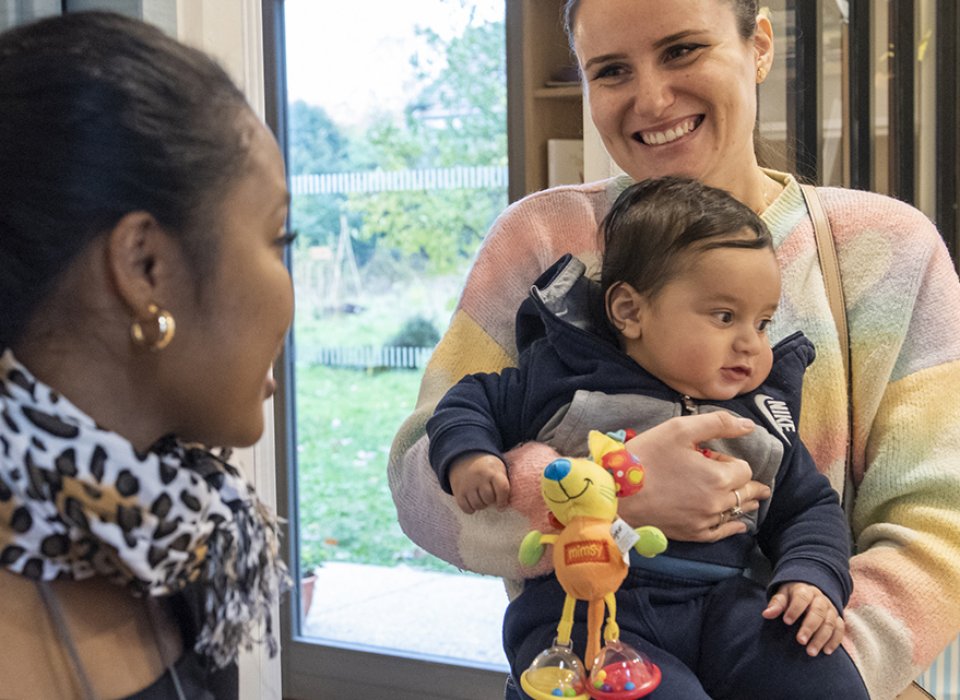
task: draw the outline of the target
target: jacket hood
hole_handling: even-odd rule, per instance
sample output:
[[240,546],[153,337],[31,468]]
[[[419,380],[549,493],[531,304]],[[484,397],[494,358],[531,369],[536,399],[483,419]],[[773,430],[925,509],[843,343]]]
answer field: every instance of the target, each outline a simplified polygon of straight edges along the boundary
[[[587,277],[585,264],[573,255],[566,254],[546,270],[532,285],[527,299],[521,304],[516,321],[516,336],[518,352],[522,353],[535,342],[545,340],[553,345],[562,356],[571,342],[576,344],[577,355],[591,355],[595,349],[608,359],[608,351],[613,350],[620,354],[618,339],[606,319],[599,281]],[[600,338],[604,343],[583,343],[584,334]]]

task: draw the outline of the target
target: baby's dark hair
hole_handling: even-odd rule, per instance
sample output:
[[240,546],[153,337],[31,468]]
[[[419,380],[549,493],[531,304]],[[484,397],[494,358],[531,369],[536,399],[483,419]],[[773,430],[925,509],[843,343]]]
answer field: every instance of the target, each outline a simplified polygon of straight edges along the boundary
[[16,344],[41,302],[72,261],[95,239],[131,211],[147,211],[184,247],[197,287],[210,271],[217,252],[217,233],[223,194],[245,171],[249,137],[241,116],[250,111],[243,96],[225,72],[203,53],[178,43],[150,25],[111,13],[81,12],[44,19],[0,34],[0,325],[0,348]]
[[[652,298],[691,261],[691,254],[718,248],[773,249],[772,238],[765,224],[755,212],[725,191],[705,185],[695,180],[678,177],[667,177],[647,180],[631,185],[619,196],[601,224],[603,259],[601,271],[601,289],[604,299],[612,284],[626,281],[640,294]],[[744,235],[745,230],[756,236]]]

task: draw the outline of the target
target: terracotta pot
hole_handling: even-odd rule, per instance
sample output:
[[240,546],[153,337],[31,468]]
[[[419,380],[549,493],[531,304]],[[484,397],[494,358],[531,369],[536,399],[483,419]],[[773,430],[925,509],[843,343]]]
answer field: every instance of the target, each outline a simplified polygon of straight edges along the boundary
[[308,615],[311,606],[316,579],[316,575],[311,574],[301,579],[300,584],[301,607],[303,618],[306,619]]

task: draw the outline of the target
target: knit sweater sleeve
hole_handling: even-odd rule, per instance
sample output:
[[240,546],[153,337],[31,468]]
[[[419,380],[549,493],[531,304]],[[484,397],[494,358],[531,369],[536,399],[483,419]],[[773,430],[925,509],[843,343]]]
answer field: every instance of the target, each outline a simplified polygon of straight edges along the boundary
[[425,425],[446,390],[467,374],[499,371],[518,362],[514,336],[514,321],[517,308],[540,273],[565,252],[596,259],[597,227],[607,200],[606,185],[600,184],[559,188],[532,195],[508,208],[495,223],[479,251],[449,327],[427,365],[414,412],[401,426],[393,442],[388,469],[389,483],[402,530],[423,549],[461,568],[516,579],[542,572],[550,565],[546,562],[536,569],[521,569],[517,557],[520,540],[531,529],[546,529],[548,522],[539,489],[539,474],[557,454],[545,445],[530,442],[506,453],[511,485],[510,507],[504,511],[489,508],[471,515],[463,514],[450,495],[443,492],[429,461]]
[[952,262],[937,231],[919,211],[884,197],[824,189],[823,197],[838,241],[850,327],[853,375],[854,421],[852,477],[857,489],[852,518],[856,554],[850,563],[855,587],[846,615],[848,635],[845,644],[859,666],[873,698],[892,698],[923,670],[960,630],[960,401],[960,285]]

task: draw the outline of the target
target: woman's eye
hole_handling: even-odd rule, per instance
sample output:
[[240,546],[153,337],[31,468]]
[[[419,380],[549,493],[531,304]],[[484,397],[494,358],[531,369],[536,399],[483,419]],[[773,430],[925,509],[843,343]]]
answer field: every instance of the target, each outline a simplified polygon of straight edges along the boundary
[[668,47],[664,54],[664,60],[668,62],[684,58],[688,56],[697,50],[704,47],[703,45],[697,44],[683,44]]
[[613,78],[618,77],[624,74],[625,70],[623,66],[616,64],[603,65],[594,72],[594,79]]
[[296,240],[298,233],[294,231],[284,231],[275,240],[275,245],[282,247],[288,247]]

